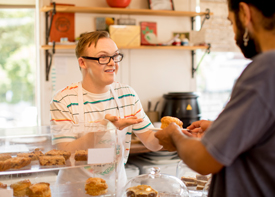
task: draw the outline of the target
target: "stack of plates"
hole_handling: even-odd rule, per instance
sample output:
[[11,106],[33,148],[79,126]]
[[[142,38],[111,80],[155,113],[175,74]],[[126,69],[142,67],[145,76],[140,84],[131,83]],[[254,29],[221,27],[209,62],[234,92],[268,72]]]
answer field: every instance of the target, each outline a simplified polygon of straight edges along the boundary
[[139,156],[140,159],[148,161],[155,164],[160,163],[172,163],[177,162],[181,159],[179,159],[176,151],[175,152],[163,151],[157,151],[159,152],[154,152],[144,153],[140,155]]

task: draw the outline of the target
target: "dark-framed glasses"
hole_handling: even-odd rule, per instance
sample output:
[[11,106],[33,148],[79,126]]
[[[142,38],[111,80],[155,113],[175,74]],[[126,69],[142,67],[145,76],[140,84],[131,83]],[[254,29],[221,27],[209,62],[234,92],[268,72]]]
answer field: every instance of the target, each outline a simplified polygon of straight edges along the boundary
[[116,54],[112,56],[104,56],[100,57],[96,58],[98,57],[81,56],[82,58],[87,59],[93,60],[97,60],[99,64],[108,64],[111,60],[112,58],[114,62],[117,63],[121,61],[122,61],[123,57],[123,54],[119,53],[117,54]]

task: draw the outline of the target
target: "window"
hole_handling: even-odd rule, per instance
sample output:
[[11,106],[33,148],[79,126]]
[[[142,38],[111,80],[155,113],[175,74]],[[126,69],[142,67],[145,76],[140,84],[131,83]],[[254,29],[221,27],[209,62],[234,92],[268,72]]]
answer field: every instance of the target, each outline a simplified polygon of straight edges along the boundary
[[[229,100],[235,82],[245,68],[250,62],[250,60],[244,58],[243,54],[236,52],[211,52],[210,54],[205,56],[197,72],[197,90],[200,94],[199,99],[198,98],[201,111],[202,119],[207,119],[212,120],[216,119],[219,114],[223,109]],[[201,57],[202,53],[197,56]]]
[[24,8],[25,6],[21,6],[22,8],[8,8],[9,6],[6,8],[1,8],[0,11],[0,76],[0,122],[1,128],[14,127],[37,126],[36,88],[36,61],[35,38],[35,8]]

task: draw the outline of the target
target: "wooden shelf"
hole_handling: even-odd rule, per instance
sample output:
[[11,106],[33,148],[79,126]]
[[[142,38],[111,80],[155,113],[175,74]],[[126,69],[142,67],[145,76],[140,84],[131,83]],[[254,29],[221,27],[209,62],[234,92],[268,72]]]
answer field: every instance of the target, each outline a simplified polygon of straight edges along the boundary
[[[128,47],[120,47],[118,46],[119,49],[156,49],[173,50],[193,50],[202,49],[206,49],[209,47],[207,46],[146,46]],[[55,45],[55,49],[75,49],[76,45]],[[52,45],[43,45],[41,48],[45,50],[47,50],[52,49]]]
[[[202,16],[207,14],[207,12],[202,12],[196,13],[198,12],[184,11],[180,11],[160,10],[140,9],[135,9],[119,8],[99,7],[87,7],[67,6],[56,6],[56,12],[61,12],[82,13],[92,13],[113,14],[119,14],[140,15],[152,15],[157,16],[155,15],[162,16],[185,16],[189,17]],[[54,6],[44,6],[41,10],[41,12],[48,12],[52,10]],[[214,13],[210,13],[211,16]]]

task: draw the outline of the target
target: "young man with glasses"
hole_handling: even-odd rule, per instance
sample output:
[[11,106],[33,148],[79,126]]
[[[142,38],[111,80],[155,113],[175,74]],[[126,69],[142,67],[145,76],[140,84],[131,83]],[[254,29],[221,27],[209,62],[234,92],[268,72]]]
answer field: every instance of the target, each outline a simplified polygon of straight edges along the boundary
[[[146,147],[151,150],[156,151],[162,149],[157,140],[154,136],[154,132],[150,130],[153,126],[143,109],[137,94],[130,86],[115,82],[115,77],[119,68],[119,62],[123,60],[123,55],[119,51],[113,40],[109,38],[109,34],[104,31],[96,31],[82,35],[76,47],[76,54],[83,78],[82,82],[72,84],[56,94],[53,99],[50,105],[51,113],[51,121],[52,125],[66,125],[93,123],[101,120],[105,118],[111,121],[118,129],[119,137],[124,143],[124,148],[122,151],[124,158],[120,160],[119,184],[122,188],[126,182],[126,176],[123,164],[127,162],[130,147],[131,135],[133,131]],[[75,150],[88,150],[90,137],[88,134],[75,139],[75,136],[63,136],[62,138],[54,139],[52,143],[57,144],[59,149],[75,152]],[[64,183],[68,181],[72,181],[83,180],[83,175],[78,178],[75,176],[82,173],[74,173],[70,170],[66,172],[62,170],[59,177],[59,183]]]

